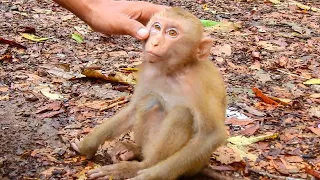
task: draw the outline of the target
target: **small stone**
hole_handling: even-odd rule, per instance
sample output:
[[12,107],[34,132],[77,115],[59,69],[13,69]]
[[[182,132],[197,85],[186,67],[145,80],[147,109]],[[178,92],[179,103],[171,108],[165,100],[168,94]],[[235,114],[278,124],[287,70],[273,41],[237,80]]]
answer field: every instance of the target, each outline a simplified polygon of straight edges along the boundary
[[57,148],[53,151],[60,156],[62,156],[66,151],[66,150],[61,148]]
[[21,155],[24,153],[24,150],[20,147],[19,146],[16,152],[16,155],[20,156]]
[[14,5],[10,7],[10,10],[14,11],[18,10],[18,7],[15,5]]
[[26,101],[33,102],[37,101],[38,100],[38,96],[37,98],[34,94],[31,93],[29,94],[24,95]]
[[23,59],[29,59],[30,56],[28,55],[24,55],[19,58]]
[[252,57],[256,58],[260,58],[260,52],[255,51],[253,52],[252,53]]
[[320,93],[320,85],[311,85],[310,88],[314,91],[318,93]]
[[279,80],[283,77],[280,75],[275,75],[271,77],[273,80]]
[[135,58],[137,55],[137,53],[132,51],[128,52],[128,57],[131,59]]
[[37,72],[38,76],[43,77],[45,77],[49,74],[43,69],[38,69]]
[[26,75],[15,75],[13,78],[13,80],[24,80],[30,78]]
[[57,53],[56,56],[61,59],[65,59],[66,57],[66,55],[61,53]]
[[261,55],[266,56],[268,53],[269,52],[263,51],[262,50]]
[[52,175],[61,175],[66,173],[66,171],[62,169],[55,169],[52,173]]

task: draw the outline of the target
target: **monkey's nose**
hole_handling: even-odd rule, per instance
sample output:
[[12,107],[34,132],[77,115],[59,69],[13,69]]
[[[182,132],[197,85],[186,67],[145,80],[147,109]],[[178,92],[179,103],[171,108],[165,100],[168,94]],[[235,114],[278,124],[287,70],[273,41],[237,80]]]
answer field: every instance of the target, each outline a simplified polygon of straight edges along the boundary
[[152,42],[150,43],[154,46],[158,46],[160,44],[157,42]]

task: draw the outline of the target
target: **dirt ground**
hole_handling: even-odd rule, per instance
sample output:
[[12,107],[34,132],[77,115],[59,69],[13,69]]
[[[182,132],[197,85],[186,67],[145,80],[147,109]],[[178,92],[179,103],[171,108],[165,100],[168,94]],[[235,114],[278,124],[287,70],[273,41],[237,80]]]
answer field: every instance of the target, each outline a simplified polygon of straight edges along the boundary
[[[97,165],[110,164],[110,157],[106,154],[114,142],[106,143],[93,160],[87,160],[75,153],[70,147],[70,141],[76,137],[82,137],[104,119],[110,117],[125,105],[126,99],[132,92],[133,86],[119,83],[109,83],[104,80],[84,77],[76,78],[84,68],[101,70],[104,74],[115,74],[122,68],[134,67],[142,60],[141,51],[142,47],[140,42],[128,36],[106,36],[90,31],[87,25],[67,11],[51,1],[33,0],[5,0],[0,2],[0,37],[23,45],[26,49],[13,45],[0,43],[0,179],[82,179],[84,171]],[[201,19],[235,23],[224,28],[206,30],[214,40],[211,56],[223,75],[228,90],[229,107],[246,115],[253,123],[241,123],[229,117],[226,124],[230,136],[243,135],[248,137],[276,133],[280,135],[275,139],[252,144],[247,151],[257,155],[257,160],[251,163],[245,158],[239,161],[222,159],[219,151],[212,159],[210,168],[214,171],[232,178],[244,179],[278,179],[286,177],[307,179],[313,177],[320,177],[320,84],[309,85],[303,84],[307,79],[320,78],[320,9],[308,9],[286,0],[277,5],[268,0],[225,0],[207,1],[203,0],[161,1],[154,0],[150,2],[172,6],[182,7],[189,10]],[[264,102],[253,93],[252,87],[259,88],[264,94],[279,98],[281,103],[274,105]],[[40,37],[50,37],[47,41],[35,42],[23,38],[20,33],[30,29],[35,28],[35,34]],[[316,8],[320,8],[320,2],[316,0],[298,0],[304,5]],[[70,37],[74,32],[84,36],[84,43],[79,43]],[[104,102],[116,102],[114,107],[110,106],[101,111]],[[56,95],[64,96],[64,99],[52,100]],[[120,140],[131,139],[129,134],[121,137]],[[2,58],[8,54],[11,58]],[[65,77],[70,74],[74,78]]]

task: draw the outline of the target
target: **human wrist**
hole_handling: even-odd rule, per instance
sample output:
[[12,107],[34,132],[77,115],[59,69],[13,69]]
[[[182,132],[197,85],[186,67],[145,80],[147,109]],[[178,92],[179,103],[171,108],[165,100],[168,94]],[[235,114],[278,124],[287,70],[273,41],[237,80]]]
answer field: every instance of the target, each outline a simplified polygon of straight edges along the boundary
[[[86,7],[86,11],[84,11],[83,16],[81,19],[87,23],[88,25],[92,25],[94,24],[93,22],[102,14],[98,14],[101,13],[101,9],[104,8],[107,10],[107,9],[109,4],[110,6],[114,0],[82,0],[85,1]],[[108,12],[106,10],[106,15],[107,13]]]

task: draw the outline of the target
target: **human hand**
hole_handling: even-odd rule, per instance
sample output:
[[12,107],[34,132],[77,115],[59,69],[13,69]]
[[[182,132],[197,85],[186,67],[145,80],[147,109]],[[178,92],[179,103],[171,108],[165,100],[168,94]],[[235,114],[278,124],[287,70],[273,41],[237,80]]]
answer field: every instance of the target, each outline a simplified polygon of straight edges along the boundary
[[98,0],[90,0],[88,5],[90,10],[88,17],[85,18],[86,23],[88,23],[95,31],[110,35],[112,34],[123,35],[130,35],[135,38],[142,40],[147,39],[149,35],[149,32],[144,25],[148,22],[150,18],[153,14],[166,8],[166,6],[156,5],[151,3],[140,1],[120,1]]

